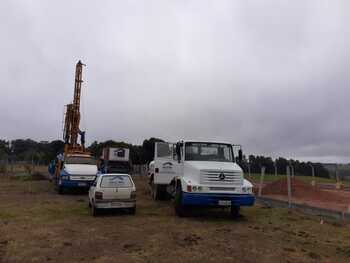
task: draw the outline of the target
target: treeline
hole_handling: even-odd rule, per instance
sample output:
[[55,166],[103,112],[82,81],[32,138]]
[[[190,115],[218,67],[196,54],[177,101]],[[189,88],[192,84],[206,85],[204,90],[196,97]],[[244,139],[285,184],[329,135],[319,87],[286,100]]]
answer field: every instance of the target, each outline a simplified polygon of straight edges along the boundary
[[[3,160],[23,161],[32,162],[43,164],[47,164],[57,156],[57,154],[63,152],[64,146],[63,141],[57,140],[49,142],[39,142],[29,139],[25,140],[20,139],[11,141],[0,140],[0,161]],[[280,157],[274,162],[271,157],[248,155],[250,156],[245,156],[241,165],[244,171],[247,172],[249,166],[251,173],[260,173],[262,165],[266,168],[266,174],[275,174],[275,164],[277,165],[277,174],[286,174],[286,165],[292,165],[296,175],[312,176],[310,163],[298,161],[299,160],[290,160]],[[153,160],[155,142],[163,141],[162,139],[156,138],[151,138],[143,141],[142,145],[134,145],[127,143],[110,140],[103,142],[94,142],[87,148],[95,158],[100,158],[103,147],[126,147],[130,148],[130,157],[133,164],[146,164]],[[329,172],[321,163],[312,163],[315,170],[315,175],[321,177],[329,177]]]
[[37,142],[33,140],[29,139],[19,139],[15,140],[10,141],[0,140],[0,160],[9,162],[14,161],[21,161],[32,162],[42,164],[47,164],[56,157],[58,153],[63,151],[64,145],[63,141],[56,140],[49,142]]
[[286,174],[286,168],[288,165],[293,166],[295,175],[310,176],[312,175],[312,170],[311,165],[314,167],[315,175],[319,177],[329,177],[329,171],[320,163],[301,162],[301,161],[290,159],[290,160],[280,157],[274,161],[271,157],[259,156],[249,155],[249,157],[244,156],[243,162],[241,164],[242,169],[246,172],[248,172],[249,168],[251,173],[260,173],[262,167],[265,167],[265,174],[275,174],[275,165],[277,169],[277,174]]
[[[29,139],[19,139],[10,141],[0,140],[0,161],[16,162],[20,161],[31,162],[42,164],[47,164],[57,156],[57,154],[62,153],[64,149],[64,142],[60,140],[57,140],[49,142],[39,142]],[[143,145],[134,145],[123,142],[118,142],[111,140],[100,142],[95,141],[87,148],[95,158],[100,158],[103,147],[126,147],[130,148],[130,157],[133,164],[145,164],[153,160],[155,143],[163,140],[155,138],[151,138],[143,141]]]

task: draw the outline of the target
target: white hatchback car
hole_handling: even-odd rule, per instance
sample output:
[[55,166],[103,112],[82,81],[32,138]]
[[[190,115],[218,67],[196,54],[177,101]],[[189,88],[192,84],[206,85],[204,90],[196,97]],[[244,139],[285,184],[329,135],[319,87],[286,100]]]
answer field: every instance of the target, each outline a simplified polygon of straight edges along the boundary
[[91,209],[92,216],[96,216],[100,210],[105,209],[127,209],[131,214],[135,214],[136,210],[136,188],[134,183],[130,175],[126,174],[99,174],[96,178],[89,190],[89,206]]

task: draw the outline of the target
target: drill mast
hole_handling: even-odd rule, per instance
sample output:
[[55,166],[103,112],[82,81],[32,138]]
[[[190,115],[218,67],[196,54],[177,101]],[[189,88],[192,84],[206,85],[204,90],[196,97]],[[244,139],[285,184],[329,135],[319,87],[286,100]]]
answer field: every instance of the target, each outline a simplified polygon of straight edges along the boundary
[[[70,153],[85,153],[85,132],[81,131],[79,127],[80,123],[80,107],[81,87],[82,81],[83,83],[82,76],[82,66],[86,66],[79,60],[77,64],[76,63],[75,79],[74,94],[73,103],[67,105],[66,108],[63,136],[65,143],[65,154]],[[78,135],[82,136],[81,137],[81,144],[78,143]]]

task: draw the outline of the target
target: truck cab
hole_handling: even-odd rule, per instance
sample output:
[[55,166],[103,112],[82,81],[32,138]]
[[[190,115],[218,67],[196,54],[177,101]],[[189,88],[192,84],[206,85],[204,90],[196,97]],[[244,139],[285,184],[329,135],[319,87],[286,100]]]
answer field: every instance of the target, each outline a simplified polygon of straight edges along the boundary
[[66,189],[79,189],[77,188],[85,189],[89,189],[90,186],[95,179],[96,178],[97,170],[96,160],[88,154],[79,154],[74,153],[70,154],[67,154],[64,158],[58,159],[56,167],[55,178],[56,188],[61,195]]
[[123,147],[106,147],[102,149],[102,154],[99,161],[99,173],[113,173],[130,174],[131,172],[131,162],[129,157],[130,155],[130,149]]
[[[155,156],[153,164],[150,170],[151,191],[154,199],[161,199],[169,195],[173,197],[176,215],[184,216],[189,207],[194,206],[230,207],[232,216],[237,216],[241,206],[254,206],[255,198],[252,191],[252,185],[248,180],[244,179],[243,172],[241,168],[236,161],[234,153],[234,145],[224,142],[189,140],[181,140],[176,143],[166,143],[158,142],[155,146]],[[242,158],[242,152],[240,148],[238,156],[238,160]]]

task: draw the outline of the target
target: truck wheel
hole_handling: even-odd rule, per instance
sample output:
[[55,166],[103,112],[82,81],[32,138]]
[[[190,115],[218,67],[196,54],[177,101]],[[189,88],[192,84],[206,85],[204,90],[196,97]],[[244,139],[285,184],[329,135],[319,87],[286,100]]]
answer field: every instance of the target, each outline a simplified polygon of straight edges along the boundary
[[231,206],[231,208],[230,213],[232,218],[238,218],[240,214],[240,206]]
[[185,217],[187,213],[185,205],[182,202],[182,189],[181,185],[178,185],[176,189],[174,200],[174,206],[176,215],[180,217]]
[[155,182],[152,180],[151,187],[151,192],[153,200],[160,200],[160,195],[159,186],[153,183]]

